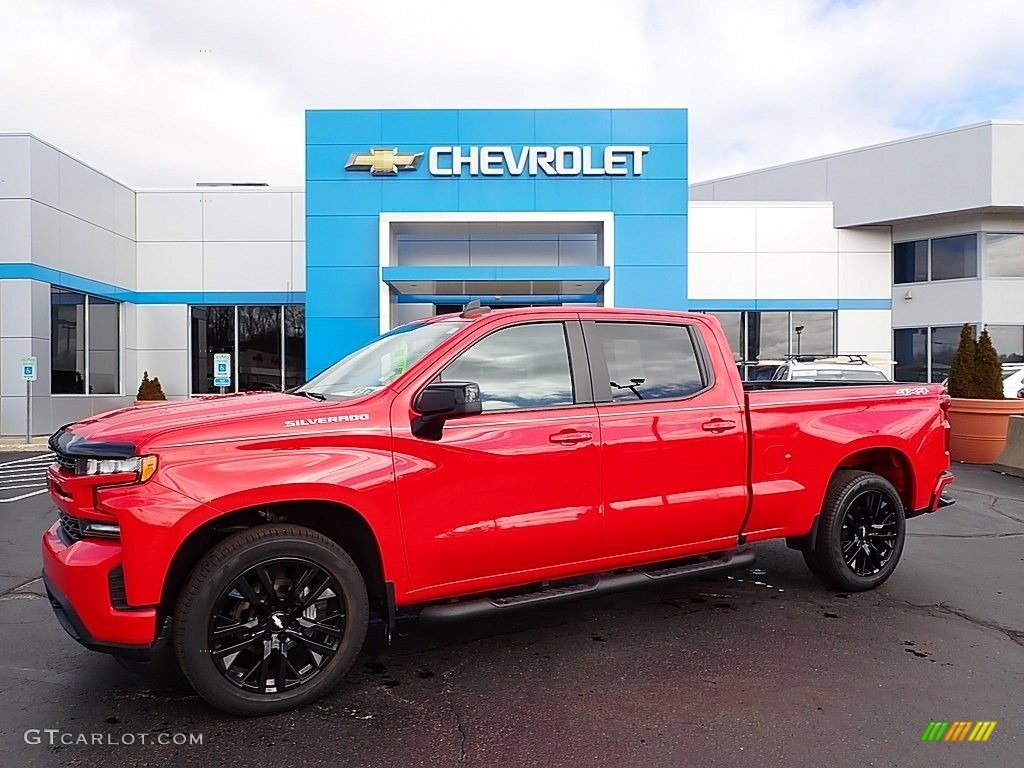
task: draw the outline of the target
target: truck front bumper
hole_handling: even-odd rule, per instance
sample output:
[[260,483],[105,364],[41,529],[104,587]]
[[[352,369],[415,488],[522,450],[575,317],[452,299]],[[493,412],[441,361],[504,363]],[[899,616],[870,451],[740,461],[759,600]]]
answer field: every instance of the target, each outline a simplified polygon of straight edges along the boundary
[[157,613],[155,608],[120,608],[113,603],[111,574],[121,566],[121,547],[118,541],[84,539],[67,544],[59,535],[60,522],[51,526],[43,535],[41,544],[43,567],[42,577],[52,607],[60,624],[70,636],[89,649],[140,659],[147,657],[156,637]]

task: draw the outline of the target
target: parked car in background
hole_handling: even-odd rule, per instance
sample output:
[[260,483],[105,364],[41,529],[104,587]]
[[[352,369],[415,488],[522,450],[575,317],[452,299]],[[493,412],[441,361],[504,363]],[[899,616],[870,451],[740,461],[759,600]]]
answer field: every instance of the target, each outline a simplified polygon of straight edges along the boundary
[[1024,398],[1024,364],[1004,364],[1002,369],[1003,381],[1004,397],[1008,399],[1019,398]]
[[772,378],[776,381],[887,382],[892,380],[883,369],[869,363],[864,357],[856,355],[816,359],[814,358],[797,357],[786,360],[775,372]]

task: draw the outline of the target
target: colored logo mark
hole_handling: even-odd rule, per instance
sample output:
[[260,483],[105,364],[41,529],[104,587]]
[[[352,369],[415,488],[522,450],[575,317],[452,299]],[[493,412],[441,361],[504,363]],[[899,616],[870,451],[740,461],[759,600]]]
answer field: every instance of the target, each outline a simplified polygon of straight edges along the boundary
[[987,741],[997,725],[997,721],[930,721],[923,733],[920,740],[924,742],[953,741]]
[[416,170],[423,155],[423,152],[415,153],[400,154],[397,148],[372,148],[368,154],[355,153],[351,154],[345,166],[345,170],[363,170],[368,171],[373,175],[397,175],[400,170]]

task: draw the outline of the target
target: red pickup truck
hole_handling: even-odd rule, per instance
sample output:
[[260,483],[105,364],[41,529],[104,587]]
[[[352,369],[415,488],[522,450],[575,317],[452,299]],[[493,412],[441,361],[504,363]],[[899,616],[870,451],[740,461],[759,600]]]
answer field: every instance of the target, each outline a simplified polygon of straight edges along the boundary
[[560,308],[491,311],[477,308],[396,328],[293,391],[216,396],[104,414],[60,429],[49,442],[57,458],[48,473],[58,518],[41,539],[45,582],[56,616],[71,635],[91,649],[144,658],[168,621],[177,659],[196,690],[211,704],[238,715],[271,713],[309,702],[328,691],[354,662],[373,619],[389,632],[399,614],[458,618],[749,566],[756,541],[785,538],[825,583],[846,591],[875,588],[891,575],[903,550],[906,518],[949,504],[948,399],[940,385],[741,383],[722,329],[711,316],[660,311]]

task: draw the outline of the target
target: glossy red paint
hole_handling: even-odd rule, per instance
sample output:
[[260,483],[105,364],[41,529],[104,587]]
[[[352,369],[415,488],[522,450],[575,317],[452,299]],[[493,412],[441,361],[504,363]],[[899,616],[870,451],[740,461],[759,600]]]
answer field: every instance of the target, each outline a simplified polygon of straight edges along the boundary
[[[353,512],[363,519],[377,542],[383,574],[400,606],[728,549],[740,542],[804,535],[810,531],[832,474],[841,467],[868,467],[894,480],[910,510],[935,510],[949,464],[941,387],[892,385],[744,391],[721,327],[709,316],[657,311],[551,308],[479,314],[380,391],[357,399],[321,402],[282,393],[227,395],[105,414],[68,427],[76,438],[89,443],[131,443],[137,455],[156,454],[159,468],[150,480],[72,475],[56,465],[48,473],[54,503],[69,516],[119,522],[121,540],[63,543],[54,525],[43,537],[44,572],[63,594],[91,636],[106,643],[143,646],[152,644],[172,562],[191,538],[208,525],[239,511],[310,502],[329,514]],[[447,363],[486,335],[512,324],[539,322],[579,323],[594,319],[691,325],[700,336],[712,376],[708,388],[683,400],[588,402],[554,408],[482,413],[450,420],[436,441],[413,434],[414,399]],[[129,611],[112,607],[107,582],[111,568],[123,567]]]

